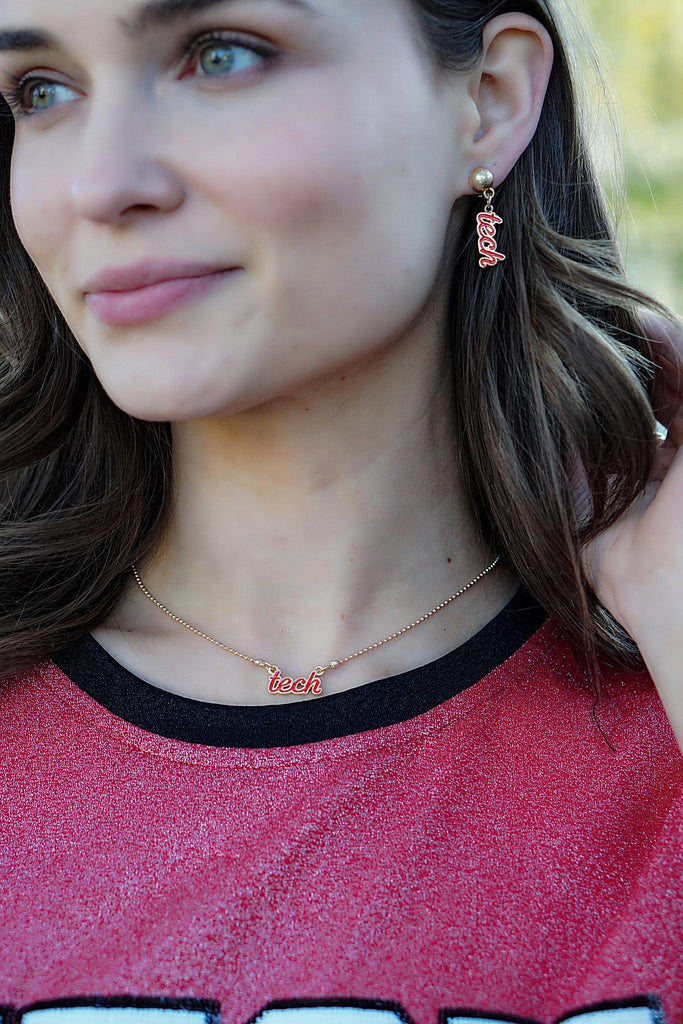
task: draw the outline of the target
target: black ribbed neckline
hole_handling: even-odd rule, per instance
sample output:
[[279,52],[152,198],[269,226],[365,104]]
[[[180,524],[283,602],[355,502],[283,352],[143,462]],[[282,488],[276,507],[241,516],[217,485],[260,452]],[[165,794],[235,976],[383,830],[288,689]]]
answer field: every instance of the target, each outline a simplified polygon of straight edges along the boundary
[[404,673],[305,702],[260,706],[235,706],[203,702],[174,694],[147,683],[124,668],[89,635],[57,653],[52,660],[82,690],[116,716],[147,731],[170,739],[218,747],[264,748],[303,745],[393,725],[418,716],[477,683],[518,650],[548,618],[533,597],[521,588],[505,608],[474,636],[453,651],[431,663]]

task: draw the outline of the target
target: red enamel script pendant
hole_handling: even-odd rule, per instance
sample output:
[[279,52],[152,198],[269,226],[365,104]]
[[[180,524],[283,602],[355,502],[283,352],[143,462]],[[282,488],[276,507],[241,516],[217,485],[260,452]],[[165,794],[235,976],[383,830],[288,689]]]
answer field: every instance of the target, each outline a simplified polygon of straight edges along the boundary
[[484,211],[477,215],[478,246],[480,255],[479,263],[480,267],[494,266],[497,262],[505,260],[506,256],[497,250],[495,238],[496,232],[496,226],[503,223],[502,218],[494,213],[490,200],[494,194],[494,189],[486,189],[484,196],[488,201]]
[[497,250],[495,238],[497,226],[503,223],[502,218],[494,212],[492,203],[495,193],[493,187],[493,173],[487,168],[477,168],[470,176],[469,183],[474,190],[481,193],[486,201],[485,210],[477,215],[478,248],[480,255],[479,266],[483,268],[489,266],[494,266],[497,262],[505,260],[505,256]]
[[307,678],[303,677],[295,679],[282,676],[277,666],[266,666],[270,678],[269,685],[269,692],[279,694],[322,694],[322,681],[321,677],[324,669],[319,667],[313,670]]

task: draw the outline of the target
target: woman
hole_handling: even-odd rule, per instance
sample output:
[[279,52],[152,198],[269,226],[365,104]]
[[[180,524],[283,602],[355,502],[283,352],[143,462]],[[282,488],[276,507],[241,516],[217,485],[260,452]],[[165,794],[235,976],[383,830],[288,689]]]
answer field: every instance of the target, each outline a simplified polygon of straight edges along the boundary
[[563,38],[548,5],[385,0],[106,0],[47,5],[39,0],[4,0],[0,8],[0,88],[14,115],[4,121],[4,296],[2,672],[8,847],[3,872],[10,901],[0,996],[16,1012],[100,1015],[221,1014],[225,1020],[451,1020],[469,1014],[552,1020],[601,1004],[622,1007],[616,1020],[678,1018],[683,1008],[679,855],[682,764],[660,701],[683,741],[677,628],[681,609],[680,436],[657,451],[639,296],[624,282],[577,126]]

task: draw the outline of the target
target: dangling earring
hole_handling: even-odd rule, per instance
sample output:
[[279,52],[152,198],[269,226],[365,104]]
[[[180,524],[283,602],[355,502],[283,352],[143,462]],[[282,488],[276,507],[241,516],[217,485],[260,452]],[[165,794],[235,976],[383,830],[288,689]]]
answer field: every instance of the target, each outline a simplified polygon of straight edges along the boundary
[[475,191],[482,193],[486,203],[484,211],[477,215],[478,248],[480,255],[479,266],[483,268],[494,265],[499,261],[505,260],[505,255],[497,251],[495,242],[496,226],[503,223],[502,218],[494,213],[492,202],[495,193],[493,187],[493,173],[487,168],[478,168],[473,171],[469,178],[470,187]]

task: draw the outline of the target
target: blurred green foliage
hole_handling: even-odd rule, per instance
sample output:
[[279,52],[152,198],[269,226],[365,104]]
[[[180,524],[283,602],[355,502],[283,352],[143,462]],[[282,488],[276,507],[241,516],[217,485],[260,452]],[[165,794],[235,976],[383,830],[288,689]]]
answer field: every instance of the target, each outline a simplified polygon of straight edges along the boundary
[[[679,311],[683,311],[683,5],[680,0],[587,0],[587,30],[612,83],[612,104],[600,89],[593,86],[592,98],[606,115],[615,117],[621,134],[622,156],[625,163],[628,212],[619,218],[620,236],[624,245],[628,267],[634,282]],[[572,8],[577,0],[569,0]]]

